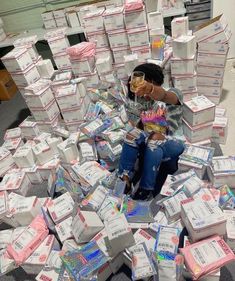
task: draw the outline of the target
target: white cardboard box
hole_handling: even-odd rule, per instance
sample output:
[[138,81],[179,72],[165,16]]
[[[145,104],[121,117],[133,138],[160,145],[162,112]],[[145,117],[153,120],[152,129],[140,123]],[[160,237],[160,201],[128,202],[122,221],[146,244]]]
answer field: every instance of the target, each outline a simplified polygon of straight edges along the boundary
[[71,63],[69,57],[69,55],[65,52],[61,52],[54,55],[53,54],[53,58],[58,69],[61,70],[66,69],[70,69],[71,67]]
[[197,86],[198,94],[200,95],[204,95],[209,97],[213,96],[215,97],[219,97],[219,99],[222,93],[222,89],[221,87],[205,86]]
[[23,168],[25,168],[30,167],[35,165],[35,158],[33,154],[32,148],[29,146],[26,145],[19,147],[16,151],[13,156],[13,158],[18,167]]
[[55,227],[57,233],[61,242],[63,243],[67,240],[73,237],[72,228],[72,223],[73,219],[71,215],[70,217],[69,217],[58,224]]
[[195,143],[209,139],[211,139],[212,135],[212,131],[213,123],[211,122],[206,123],[194,126],[190,126],[188,122],[183,119],[183,131],[186,138],[190,143]]
[[41,210],[41,206],[40,202],[35,195],[31,197],[22,197],[19,199],[18,199],[16,204],[12,206],[11,213],[19,224],[19,225],[24,226],[28,226],[36,216],[40,214]]
[[102,76],[103,74],[111,72],[113,70],[112,65],[112,60],[110,56],[105,57],[107,58],[100,58],[96,60],[96,68],[99,75]]
[[101,10],[96,10],[88,12],[83,18],[83,22],[86,32],[93,32],[97,31],[104,30],[104,24],[102,14],[103,16],[104,9],[99,9]]
[[15,162],[13,157],[12,156],[11,152],[7,149],[3,147],[0,147],[0,175],[1,177],[10,169],[15,166]]
[[44,20],[43,22],[45,29],[53,29],[57,27],[55,19],[53,18],[54,19]]
[[183,59],[172,57],[171,60],[171,74],[172,76],[187,75],[193,75],[195,71],[195,56],[189,59]]
[[75,160],[79,157],[79,153],[78,149],[76,145],[68,145],[68,140],[65,140],[65,141],[57,145],[57,146],[61,160],[66,163],[70,163]]
[[225,235],[226,231],[226,218],[221,210],[218,206],[210,205],[210,202],[204,201],[197,199],[193,199],[189,198],[188,200],[183,201],[181,206],[182,210],[181,213],[182,219],[188,231],[193,242],[203,239],[216,234],[221,236]]
[[225,156],[220,156],[216,157],[213,157],[212,164],[208,169],[208,175],[209,179],[215,187],[219,187],[226,184],[231,188],[235,188],[235,161],[233,157]]
[[184,92],[183,95],[183,102],[185,102],[189,101],[195,97],[196,97],[198,96],[198,92],[197,91],[193,91],[188,93]]
[[13,229],[7,229],[5,230],[1,230],[0,233],[0,249],[5,249],[10,242],[11,244],[12,238]]
[[127,32],[130,48],[140,47],[141,46],[145,46],[149,44],[149,35],[148,28],[146,27],[140,27],[142,28],[128,29]]
[[215,142],[221,144],[226,144],[226,142],[228,131],[228,118],[226,117],[221,117],[215,116],[215,119],[213,123],[212,138],[214,143]]
[[188,35],[189,25],[188,17],[177,17],[179,18],[175,18],[171,21],[171,25],[172,37],[175,38],[179,37],[183,35]]
[[53,100],[54,100],[54,96],[51,90],[50,86],[48,86],[48,87],[36,93],[25,93],[25,99],[27,104],[30,108],[45,107]]
[[174,86],[182,91],[187,93],[188,92],[196,91],[197,89],[197,76],[195,72],[193,75],[185,75],[177,76],[173,77],[173,80]]
[[34,117],[37,121],[41,122],[46,121],[44,122],[51,121],[56,117],[57,117],[60,112],[56,102],[54,98],[46,107],[44,107],[30,108],[32,113]]
[[203,53],[217,54],[221,54],[225,55],[227,54],[229,49],[229,45],[228,44],[216,43],[210,43],[200,42],[198,45],[198,52]]
[[68,109],[65,109],[61,110],[61,112],[66,123],[70,122],[81,121],[83,120],[87,110],[87,108],[84,103],[84,97],[81,101],[79,106]]
[[84,74],[89,74],[93,73],[93,72],[95,68],[95,58],[93,57],[88,57],[90,58],[85,58],[81,60],[74,60],[70,59],[72,69],[74,74],[80,76],[82,76]]
[[63,17],[57,18],[55,18],[56,26],[59,27],[68,27],[68,23],[66,18],[64,15]]
[[97,49],[102,48],[109,48],[109,44],[108,37],[106,33],[102,31],[98,32],[90,33],[87,33],[87,37],[89,42],[93,42],[97,45],[96,46]]
[[203,41],[203,42],[208,43],[221,43],[225,44],[229,43],[229,39],[230,40],[232,36],[232,32],[228,25],[227,25],[225,29],[222,31],[213,36],[210,37],[204,40]]
[[123,64],[114,64],[114,69],[116,72],[118,80],[119,79],[128,79],[128,76],[126,72],[125,65]]
[[140,62],[144,62],[149,59],[151,58],[151,49],[149,43],[148,45],[134,48],[131,48],[131,52],[135,54],[135,52],[138,56]]
[[124,56],[124,60],[125,70],[127,75],[130,76],[135,68],[135,67],[139,65],[139,59],[137,54],[134,54],[130,55]]
[[226,55],[222,54],[216,54],[206,53],[202,53],[198,52],[197,61],[198,64],[203,66],[220,67],[225,67],[226,61]]
[[210,38],[212,36],[222,31],[226,28],[227,24],[227,22],[224,15],[222,14],[210,20],[198,27],[198,28],[194,33],[195,37],[196,35],[197,42],[200,42]]
[[8,203],[9,205],[8,198],[8,193],[5,191],[0,191],[0,218],[2,219],[7,214],[9,210],[8,209]]
[[34,146],[33,146],[32,150],[33,150],[35,157],[36,155],[37,163],[40,165],[42,165],[48,162],[54,158],[54,152],[46,142],[44,141],[45,142],[41,142]]
[[145,10],[144,8],[142,9],[130,11],[127,12],[127,11],[124,12],[124,16],[126,29],[129,29],[143,27],[147,25],[147,19]]
[[103,18],[106,32],[107,31],[109,31],[117,29],[123,29],[125,28],[123,12],[123,7],[110,7],[112,8],[107,8],[103,14]]
[[43,182],[43,180],[38,170],[36,164],[35,166],[28,168],[23,168],[22,170],[25,172],[31,183],[32,184],[39,184]]
[[56,224],[59,223],[70,216],[71,216],[72,212],[73,212],[74,202],[72,198],[68,192],[65,193],[52,201],[51,201],[48,207],[48,210],[51,217]]
[[216,106],[215,115],[215,116],[220,117],[225,117],[226,113],[226,109],[218,106]]
[[31,186],[31,182],[30,182],[28,177],[27,177],[26,173],[21,170],[17,171],[15,171],[13,172],[9,171],[3,178],[0,184],[0,190],[6,190],[9,192],[13,191],[18,194],[24,196],[27,194]]
[[54,11],[49,11],[47,12],[43,12],[41,15],[41,16],[43,20],[47,20],[54,19],[53,12]]
[[162,13],[157,11],[155,13],[155,9],[154,8],[154,12],[148,13],[147,12],[148,24],[149,29],[161,28],[164,24],[163,22],[163,18]]
[[235,231],[234,227],[235,215],[234,210],[223,210],[223,212],[226,218],[227,218],[226,229],[226,240],[225,240],[227,243],[231,248],[234,252],[235,246]]
[[[199,80],[200,80],[200,77],[204,77],[206,80],[208,77],[208,82],[204,82],[203,85],[201,80],[200,83],[197,84],[201,86],[205,85],[216,85],[217,87],[218,83],[214,84],[213,81],[210,81],[210,77],[213,77],[217,79],[223,79],[224,73],[224,67],[220,67],[208,66],[204,65],[202,66],[198,64],[197,67],[197,72]],[[222,85],[223,81],[220,81],[219,85]]]
[[63,142],[63,141],[62,137],[48,137],[46,140],[47,143],[53,152],[54,154],[55,155],[59,153],[58,150],[57,145]]
[[45,239],[34,252],[22,265],[22,267],[27,274],[31,274],[36,275],[34,274],[39,274],[42,269],[43,269],[50,254],[52,250],[58,250],[60,249],[59,244],[54,235],[48,235]]
[[79,86],[78,88],[77,84],[70,84],[68,85],[62,86],[56,91],[55,96],[58,104],[61,110],[68,109],[75,107],[79,107],[81,104],[81,94],[79,91]]
[[119,48],[115,48],[113,51],[113,55],[115,63],[116,64],[123,63],[124,61],[124,56],[130,55],[131,53],[131,51],[129,47],[121,47]]
[[14,48],[13,50],[8,53],[3,57],[1,59],[5,66],[9,72],[17,72],[26,70],[29,66],[33,64],[33,62],[29,53],[26,48]]
[[70,46],[67,37],[63,36],[59,37],[56,37],[48,39],[48,43],[53,55],[55,55],[62,52],[65,52],[68,47]]
[[211,77],[210,77],[203,75],[199,75],[198,73],[197,80],[197,85],[200,86],[209,86],[222,87],[223,83],[223,78]]
[[134,237],[132,232],[129,226],[124,214],[120,214],[111,218],[110,220],[106,220],[104,223],[107,234],[106,245],[108,245],[107,247],[108,251],[111,256],[114,256],[122,251],[126,248],[134,245],[135,243]]
[[118,30],[116,30],[108,33],[108,35],[110,46],[113,50],[113,48],[125,47],[129,47],[129,42],[126,30],[122,29]]
[[[86,82],[87,88],[96,88],[98,86],[99,82],[100,82],[99,77],[96,71],[90,74],[82,74],[84,75],[82,76],[86,78]],[[111,52],[108,54],[107,54],[108,56]]]
[[77,213],[73,220],[72,225],[72,232],[74,236],[77,243],[89,242],[98,232],[104,228],[104,226],[98,215],[94,212],[84,211],[80,211],[82,210],[78,209]]
[[63,17],[65,16],[65,12],[63,8],[61,9],[59,9],[53,10],[53,14],[54,18],[58,18]]
[[178,171],[181,172],[186,172],[190,170],[190,169],[194,169],[199,178],[202,179],[204,176],[206,170],[206,166],[202,164],[197,163],[193,161],[181,159],[179,159],[178,164]]
[[54,73],[54,68],[50,59],[46,59],[46,60],[39,61],[36,65],[37,69],[39,73],[42,78],[51,78]]
[[35,83],[39,78],[40,80],[40,75],[35,65],[33,64],[26,69],[22,72],[11,73],[11,75],[15,83],[18,87],[26,87],[31,84]]
[[184,35],[186,36],[181,36],[175,39],[174,38],[172,43],[173,51],[173,56],[176,57],[186,59],[192,58],[196,53],[196,40],[195,36],[188,36]]
[[66,15],[69,26],[73,28],[74,27],[79,27],[81,26],[80,23],[79,19],[77,15],[77,12],[75,11],[69,11],[65,13],[67,14]]
[[4,135],[4,140],[19,138],[21,137],[21,129],[18,127],[11,129],[7,129]]
[[214,104],[204,96],[198,96],[189,101],[184,103],[183,108],[183,118],[192,126],[198,125],[206,123],[211,122],[214,120],[215,116],[215,104]]

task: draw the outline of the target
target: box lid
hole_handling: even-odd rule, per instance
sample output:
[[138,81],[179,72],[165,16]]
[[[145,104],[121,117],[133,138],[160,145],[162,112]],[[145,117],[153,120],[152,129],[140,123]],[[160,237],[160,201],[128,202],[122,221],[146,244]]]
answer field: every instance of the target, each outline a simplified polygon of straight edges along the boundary
[[198,97],[194,97],[190,100],[186,102],[184,102],[184,106],[185,104],[193,113],[198,112],[209,109],[215,107],[215,104],[208,99],[207,97],[203,96],[196,96]]

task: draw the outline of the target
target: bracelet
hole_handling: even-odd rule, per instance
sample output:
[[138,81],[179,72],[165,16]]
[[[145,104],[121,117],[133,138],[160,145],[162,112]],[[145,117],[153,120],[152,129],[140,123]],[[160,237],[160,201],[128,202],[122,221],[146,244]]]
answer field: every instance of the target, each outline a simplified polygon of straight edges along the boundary
[[[165,98],[167,94],[167,91],[164,90],[164,93],[162,98],[158,100],[160,101],[164,101]],[[149,93],[150,97],[154,94],[154,86],[152,83],[152,88],[150,94]]]

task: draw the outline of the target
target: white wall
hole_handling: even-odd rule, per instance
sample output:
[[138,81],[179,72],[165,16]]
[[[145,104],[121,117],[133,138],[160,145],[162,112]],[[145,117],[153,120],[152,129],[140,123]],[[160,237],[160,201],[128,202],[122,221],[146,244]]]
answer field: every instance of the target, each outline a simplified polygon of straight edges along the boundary
[[235,9],[235,0],[213,0],[213,14],[212,12],[213,16],[214,17],[223,13],[225,16],[228,22],[229,26],[232,31],[233,34],[230,40],[230,49],[228,57],[231,58],[235,58],[235,17],[234,13]]

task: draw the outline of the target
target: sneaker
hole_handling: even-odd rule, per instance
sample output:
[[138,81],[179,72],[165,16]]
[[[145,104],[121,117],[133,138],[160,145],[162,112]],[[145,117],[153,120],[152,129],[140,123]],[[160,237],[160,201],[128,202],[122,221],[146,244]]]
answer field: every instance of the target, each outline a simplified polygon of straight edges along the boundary
[[133,200],[136,200],[149,201],[153,199],[153,194],[152,190],[147,190],[139,188],[137,191],[132,197]]

